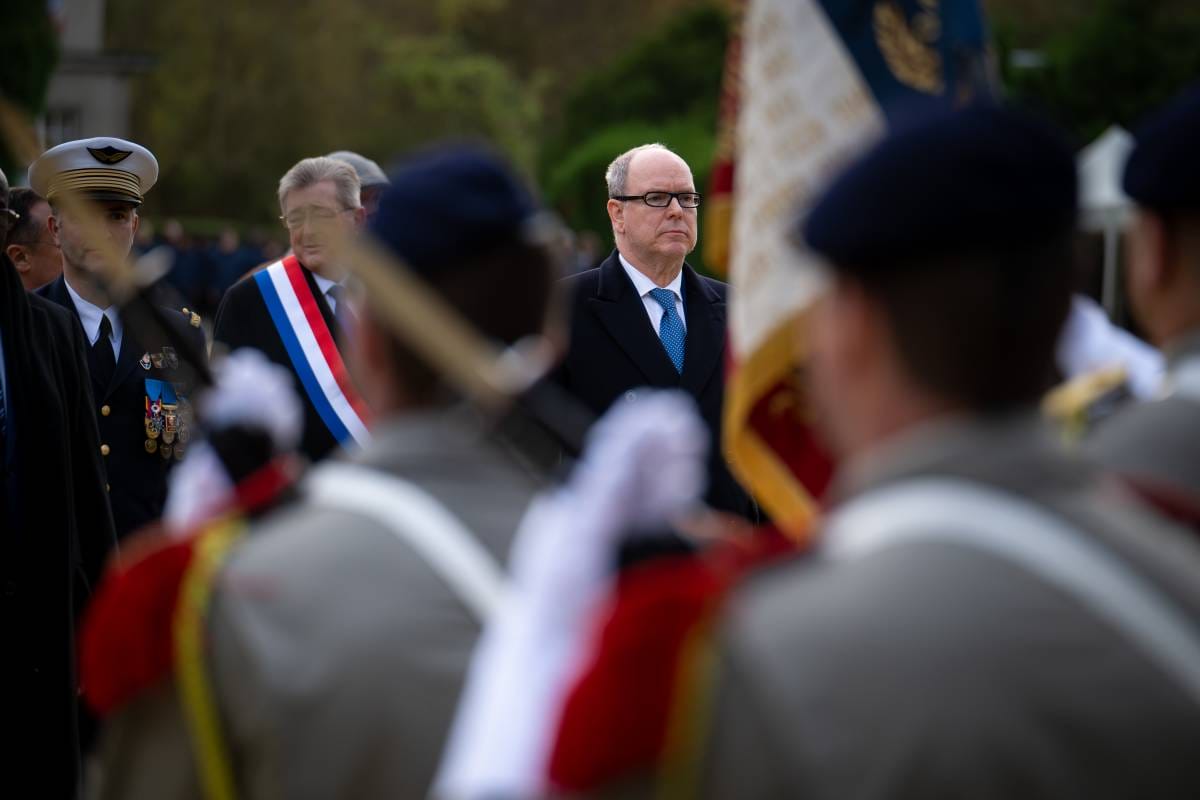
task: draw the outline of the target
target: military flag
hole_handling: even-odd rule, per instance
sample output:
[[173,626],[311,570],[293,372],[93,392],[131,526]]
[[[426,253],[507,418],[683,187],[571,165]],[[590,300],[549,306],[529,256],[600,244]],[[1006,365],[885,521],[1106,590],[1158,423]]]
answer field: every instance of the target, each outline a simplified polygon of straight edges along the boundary
[[779,527],[803,538],[830,473],[830,462],[813,435],[803,379],[808,342],[803,330],[807,312],[823,285],[814,257],[794,245],[789,235],[815,195],[842,164],[883,131],[891,114],[922,101],[929,105],[964,103],[993,92],[984,19],[977,0],[752,0],[745,5],[736,52],[741,61],[728,67],[736,76],[737,116],[731,165],[733,196],[728,278],[732,287],[729,316],[729,358],[723,446],[737,476],[753,493]]

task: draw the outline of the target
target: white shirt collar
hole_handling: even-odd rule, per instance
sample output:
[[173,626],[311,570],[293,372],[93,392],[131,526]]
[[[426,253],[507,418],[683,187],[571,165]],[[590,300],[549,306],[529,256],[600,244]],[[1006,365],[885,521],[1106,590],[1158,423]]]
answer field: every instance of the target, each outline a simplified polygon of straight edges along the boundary
[[107,316],[112,330],[112,338],[114,342],[119,342],[122,337],[123,327],[115,305],[102,309],[84,298],[76,292],[64,275],[64,283],[73,302],[82,326],[90,344],[94,344],[98,338],[102,316]]
[[[656,283],[630,263],[623,254],[618,252],[618,257],[622,266],[632,281],[640,297],[646,297],[654,289],[659,288]],[[674,279],[665,287],[673,292],[678,302],[682,300],[682,268]]]

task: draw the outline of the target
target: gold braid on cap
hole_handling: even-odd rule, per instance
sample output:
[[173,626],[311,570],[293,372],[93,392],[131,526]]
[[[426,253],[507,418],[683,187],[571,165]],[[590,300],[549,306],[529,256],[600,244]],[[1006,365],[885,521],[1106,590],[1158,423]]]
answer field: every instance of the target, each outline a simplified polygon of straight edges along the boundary
[[110,168],[85,168],[61,172],[51,180],[47,194],[47,200],[52,201],[56,196],[66,193],[86,194],[99,191],[117,192],[128,196],[131,201],[141,203],[143,199],[140,189],[140,180],[134,173]]

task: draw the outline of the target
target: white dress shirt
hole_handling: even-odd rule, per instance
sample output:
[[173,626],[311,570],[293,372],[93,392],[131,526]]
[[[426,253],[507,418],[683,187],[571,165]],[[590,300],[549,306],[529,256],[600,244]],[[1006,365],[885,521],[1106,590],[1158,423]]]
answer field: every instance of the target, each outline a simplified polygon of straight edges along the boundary
[[[660,332],[661,323],[664,312],[663,307],[650,294],[651,290],[659,288],[651,279],[631,264],[622,254],[618,253],[619,261],[633,283],[635,288],[642,300],[656,335]],[[682,269],[674,280],[664,288],[668,289],[674,293],[676,310],[686,332],[687,327],[682,295]]]
[[90,345],[94,345],[99,337],[100,326],[102,317],[107,316],[112,330],[111,343],[115,359],[119,358],[120,350],[123,337],[123,327],[115,305],[102,309],[80,296],[64,277],[64,282],[75,307],[84,331]]

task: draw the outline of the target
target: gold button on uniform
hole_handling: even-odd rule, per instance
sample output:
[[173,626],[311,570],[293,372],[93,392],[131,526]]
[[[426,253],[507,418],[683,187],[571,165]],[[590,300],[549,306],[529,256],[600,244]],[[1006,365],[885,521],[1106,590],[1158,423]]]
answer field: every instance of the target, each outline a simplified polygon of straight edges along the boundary
[[107,456],[110,452],[110,447],[106,444],[102,444],[100,450],[103,456]]
[[109,416],[111,412],[111,408],[108,404],[101,406],[100,413],[104,416]]

